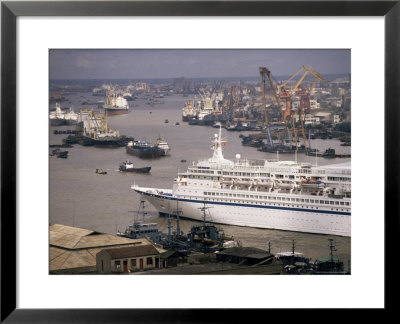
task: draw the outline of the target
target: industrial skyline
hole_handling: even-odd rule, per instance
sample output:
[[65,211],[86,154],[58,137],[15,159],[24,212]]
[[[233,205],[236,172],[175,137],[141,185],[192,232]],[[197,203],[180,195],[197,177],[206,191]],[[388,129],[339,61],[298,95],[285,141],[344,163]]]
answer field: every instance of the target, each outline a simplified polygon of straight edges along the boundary
[[134,79],[171,78],[184,76],[190,78],[215,77],[223,78],[234,77],[246,77],[257,76],[259,66],[268,66],[275,75],[290,75],[297,71],[302,65],[311,65],[322,74],[349,74],[351,70],[351,51],[346,49],[200,49],[78,49],[51,49],[49,53],[50,65],[50,79]]

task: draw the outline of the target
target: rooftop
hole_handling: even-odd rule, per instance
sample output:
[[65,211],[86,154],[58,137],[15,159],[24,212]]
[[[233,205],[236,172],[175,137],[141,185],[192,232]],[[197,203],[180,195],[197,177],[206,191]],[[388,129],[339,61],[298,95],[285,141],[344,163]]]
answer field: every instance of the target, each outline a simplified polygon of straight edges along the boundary
[[50,241],[49,254],[49,270],[53,272],[81,271],[83,269],[90,269],[94,270],[96,265],[96,254],[104,249],[118,247],[141,246],[153,246],[151,242],[145,238],[141,239],[131,239],[109,234],[101,233],[91,230],[57,224],[49,226],[49,237]]
[[152,255],[158,255],[161,253],[152,245],[139,245],[137,246],[132,246],[128,247],[116,248],[105,249],[104,251],[110,255],[112,259],[117,259],[134,257],[138,257]]
[[58,247],[64,249],[75,249],[73,250],[101,247],[117,246],[129,244],[138,244],[139,240],[133,240],[128,238],[120,237],[115,235],[96,232],[96,231],[62,225],[56,224],[50,226],[50,246]]

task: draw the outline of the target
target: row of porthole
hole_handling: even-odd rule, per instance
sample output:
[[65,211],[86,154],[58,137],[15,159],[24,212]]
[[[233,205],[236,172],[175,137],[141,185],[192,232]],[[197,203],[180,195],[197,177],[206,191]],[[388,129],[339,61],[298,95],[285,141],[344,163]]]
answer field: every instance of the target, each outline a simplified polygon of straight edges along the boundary
[[[288,205],[272,203],[250,202],[256,204],[274,206],[279,206],[286,207],[284,206],[298,208],[303,208],[314,209],[314,207],[312,206],[304,206]],[[220,199],[215,199],[211,201],[222,202],[230,202],[232,201]],[[236,201],[234,202],[241,203],[250,203],[249,201]],[[318,208],[320,207],[315,207],[316,210],[320,209]],[[341,211],[345,211],[344,209],[340,209]],[[331,208],[332,211],[334,211],[335,209]],[[336,208],[336,210],[337,211],[339,211],[340,210]]]
[[[298,208],[314,209],[314,207],[312,206],[304,206],[288,205],[272,203],[265,203],[255,202],[253,203],[267,206],[280,206],[285,207],[285,206],[289,207]],[[188,199],[194,199],[199,200],[202,198],[198,197],[188,197],[184,196],[181,198]],[[215,199],[211,201],[220,202],[231,202],[231,201],[220,199]],[[245,204],[250,202],[244,201],[236,201],[236,203],[241,203]],[[320,208],[316,207],[315,206],[315,210],[317,210]],[[331,208],[331,211],[334,211],[335,209]],[[336,208],[336,211],[338,211],[340,210]],[[341,209],[341,211],[346,211],[343,209]],[[167,199],[165,196],[164,199]]]
[[[290,199],[291,198],[281,197],[276,197],[276,200],[284,200],[289,201]],[[245,198],[249,199],[259,199],[257,195],[256,198],[253,197],[255,196],[248,197],[247,194]],[[204,194],[205,196],[209,196],[212,194],[210,193],[205,192]],[[328,203],[322,205],[334,205],[331,200],[331,203],[327,204]],[[307,203],[309,202],[308,199],[305,199],[306,204]],[[275,200],[275,198],[273,197],[269,198]],[[314,200],[311,200],[311,203],[314,203]],[[304,202],[302,198],[300,202]],[[213,194],[212,196],[218,196]],[[267,197],[263,197],[264,200]],[[300,199],[295,198],[298,200]],[[350,203],[345,202],[348,204]],[[235,195],[234,198],[236,197]],[[227,201],[229,200],[224,200]],[[343,204],[345,203],[344,201]],[[190,190],[189,192],[191,192]],[[237,198],[239,198],[238,196]],[[219,197],[219,194],[218,195]]]

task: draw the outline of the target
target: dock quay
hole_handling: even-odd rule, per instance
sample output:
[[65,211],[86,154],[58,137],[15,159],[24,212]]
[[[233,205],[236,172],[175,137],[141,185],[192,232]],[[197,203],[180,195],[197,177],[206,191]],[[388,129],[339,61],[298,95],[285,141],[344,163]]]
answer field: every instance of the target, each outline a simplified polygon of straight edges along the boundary
[[306,155],[310,156],[314,156],[326,158],[350,158],[351,156],[351,154],[341,153],[336,153],[335,149],[330,148],[322,152],[315,149],[306,151]]
[[282,263],[276,260],[272,254],[260,249],[247,247],[229,248],[217,253],[207,253],[193,252],[188,256],[177,251],[162,249],[146,238],[132,239],[81,228],[58,224],[50,225],[50,274],[100,274],[104,273],[121,274],[280,274],[282,269]]
[[156,269],[146,272],[146,274],[168,274],[173,275],[204,274],[213,274],[211,275],[223,274],[281,274],[282,270],[282,263],[271,254],[261,249],[250,247],[235,247],[224,249],[215,253],[194,253],[188,256],[187,261],[175,267],[160,269]]
[[280,275],[282,268],[282,264],[275,261],[270,264],[257,266],[257,267],[245,265],[241,265],[223,262],[217,262],[204,264],[194,265],[179,266],[174,268],[163,269],[157,270],[152,270],[145,273],[136,273],[139,275],[145,274],[154,275],[159,275],[163,274],[170,275],[225,275],[229,274],[236,275],[251,275],[249,274],[258,275]]
[[205,253],[192,251],[188,254],[173,249],[167,250],[156,244],[146,237],[136,239],[128,238],[87,229],[57,224],[49,226],[50,237],[49,256],[49,274],[105,274],[138,275],[146,274],[153,275],[192,275],[196,274],[203,275],[207,274],[214,275],[230,274],[241,275],[279,275],[302,274],[310,275],[327,274],[350,274],[343,270],[343,263],[333,254],[336,250],[332,239],[329,239],[330,257],[322,257],[313,261],[295,250],[293,241],[292,251],[275,254],[270,253],[270,247],[266,250],[253,247],[229,247],[216,252]]

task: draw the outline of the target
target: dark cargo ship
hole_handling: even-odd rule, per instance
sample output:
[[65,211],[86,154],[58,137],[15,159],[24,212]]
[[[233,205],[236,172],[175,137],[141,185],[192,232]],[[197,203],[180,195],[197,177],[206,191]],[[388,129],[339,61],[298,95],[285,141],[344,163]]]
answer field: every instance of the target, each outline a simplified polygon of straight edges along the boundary
[[151,167],[145,167],[135,168],[132,162],[128,160],[126,160],[120,164],[119,171],[124,172],[128,172],[145,173],[149,173],[151,169]]
[[81,121],[77,126],[76,135],[77,133],[76,139],[78,139],[80,144],[86,146],[111,147],[121,147],[126,146],[128,142],[133,141],[133,137],[125,136],[121,136],[117,130],[114,130],[109,127],[107,121],[107,117],[101,114],[96,114],[92,111],[81,111],[80,115]]
[[157,158],[163,155],[163,150],[159,148],[159,147],[155,145],[151,145],[150,143],[141,141],[130,141],[126,146],[126,152],[129,154],[142,158]]

